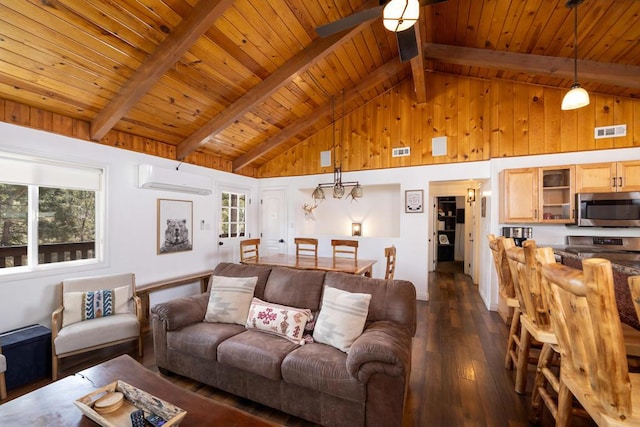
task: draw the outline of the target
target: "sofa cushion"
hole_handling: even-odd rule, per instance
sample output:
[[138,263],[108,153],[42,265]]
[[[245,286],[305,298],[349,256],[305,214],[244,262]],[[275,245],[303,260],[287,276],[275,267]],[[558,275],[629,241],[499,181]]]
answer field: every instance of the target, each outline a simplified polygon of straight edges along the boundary
[[213,276],[212,281],[207,309],[204,320],[208,322],[234,323],[244,326],[253,296],[258,277],[235,277]]
[[414,286],[410,281],[402,280],[389,280],[370,278],[358,275],[336,272],[327,272],[324,285],[327,286],[352,292],[370,293],[372,297],[369,306],[367,322],[387,320],[396,322],[406,329],[411,336],[415,335],[417,314],[416,313],[416,291]]
[[310,309],[314,314],[319,308],[325,275],[324,271],[302,270],[290,268],[274,267],[266,284],[263,298],[256,294],[257,297],[265,301],[272,302],[288,306]]
[[55,339],[55,350],[58,355],[107,343],[131,338],[132,339],[140,336],[140,324],[136,315],[132,313],[118,314],[75,323],[62,328],[58,333]]
[[272,268],[271,266],[248,265],[231,263],[220,263],[215,268],[209,281],[208,288],[206,289],[210,290],[213,276],[240,277],[258,277],[255,289],[255,296],[259,298],[264,299],[263,297],[264,289],[271,272]]
[[285,382],[315,390],[353,401],[362,402],[366,401],[366,386],[350,375],[346,367],[346,360],[347,354],[331,346],[318,343],[312,343],[300,347],[288,354],[283,361],[281,366],[282,376]]
[[288,339],[295,343],[301,344],[307,322],[311,317],[311,310],[292,307],[266,302],[254,297],[252,301],[248,316],[246,322],[246,328],[253,329],[275,334]]
[[282,337],[253,330],[249,330],[240,334],[234,336],[224,341],[218,346],[217,357],[218,362],[262,376],[274,380],[281,380],[281,364],[286,355],[299,346],[288,340]]
[[182,352],[205,359],[212,360],[217,360],[217,349],[219,344],[230,337],[246,331],[244,327],[236,324],[224,323],[211,323],[199,322],[187,326],[179,330],[167,332],[167,347],[171,350]]
[[347,353],[355,339],[362,334],[366,322],[371,295],[367,293],[353,293],[330,287],[325,287],[320,311],[313,334],[313,339],[318,342],[328,344]]

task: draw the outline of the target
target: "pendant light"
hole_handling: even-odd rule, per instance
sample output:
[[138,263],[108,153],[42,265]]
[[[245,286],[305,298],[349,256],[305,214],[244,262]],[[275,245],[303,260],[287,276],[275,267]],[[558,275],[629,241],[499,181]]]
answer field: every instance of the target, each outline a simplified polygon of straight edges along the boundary
[[577,10],[577,6],[584,1],[582,0],[567,0],[566,7],[574,9],[574,82],[569,92],[564,96],[561,107],[562,110],[571,110],[581,108],[590,104],[589,95],[586,90],[582,88],[578,82],[577,71],[578,43],[577,29],[578,25]]
[[[332,194],[334,198],[341,199],[344,195],[347,187],[353,187],[349,194],[354,199],[363,197],[363,189],[357,181],[351,182],[343,182],[341,168],[337,161],[335,133],[335,126],[336,122],[335,117],[335,104],[334,97],[332,97],[332,127],[333,149],[334,175],[334,179],[332,183],[322,183],[317,186],[312,193],[312,198],[316,201],[321,201],[325,199],[325,194],[323,188],[332,188]],[[344,117],[345,113],[344,100],[344,91],[343,93],[343,109],[342,122],[344,127]],[[343,128],[340,132],[344,132]]]
[[392,0],[383,8],[383,24],[386,29],[390,31],[397,32],[403,31],[409,28],[415,24],[419,17],[419,11],[420,7],[419,0]]

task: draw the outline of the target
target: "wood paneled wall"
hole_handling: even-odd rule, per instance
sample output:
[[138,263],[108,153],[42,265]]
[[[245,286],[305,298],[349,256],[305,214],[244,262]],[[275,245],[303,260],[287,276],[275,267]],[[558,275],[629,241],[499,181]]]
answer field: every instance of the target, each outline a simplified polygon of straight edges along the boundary
[[[493,158],[640,146],[640,100],[591,93],[591,104],[587,107],[572,111],[561,111],[560,106],[565,90],[504,80],[484,80],[437,73],[427,74],[427,91],[429,98],[425,104],[416,104],[411,80],[407,80],[346,116],[344,120],[338,119],[335,128],[337,151],[343,171],[348,171],[483,160]],[[332,167],[321,168],[319,164],[320,151],[332,150],[331,126],[299,144],[258,169],[258,177],[290,176],[332,172]],[[627,124],[627,137],[594,139],[594,126]],[[437,136],[448,136],[447,156],[432,156],[430,139]],[[412,154],[408,157],[391,158],[391,148],[409,146]]]
[[[8,100],[0,99],[0,121],[37,129],[91,142],[89,130],[90,124],[82,120],[54,113]],[[169,159],[176,160],[176,149],[174,145],[165,143],[148,138],[141,137],[119,131],[112,130],[98,143]],[[232,161],[208,153],[194,152],[186,158],[184,162],[228,172],[232,172]],[[241,171],[242,175],[255,176],[256,172],[255,168],[247,167]]]
[[[333,172],[333,167],[320,167],[320,151],[333,150],[334,141],[343,171],[351,171],[484,160],[493,158],[640,146],[640,100],[591,93],[591,104],[587,107],[572,111],[561,111],[560,106],[565,90],[504,80],[487,80],[437,73],[427,74],[427,91],[429,98],[425,104],[416,104],[411,80],[406,80],[358,109],[336,120],[335,128],[331,125],[257,169],[246,166],[240,173],[247,176],[264,177],[291,176]],[[8,100],[0,100],[0,120],[89,141],[89,122],[30,107]],[[110,131],[99,143],[170,159],[176,159],[176,149],[174,145],[117,131]],[[189,163],[224,171],[232,172],[232,161],[207,153],[195,152],[185,160]],[[626,137],[594,139],[593,126],[628,124]],[[446,156],[432,156],[431,139],[438,136],[448,136],[448,148]],[[390,151],[397,147],[411,147],[411,156],[393,158]]]

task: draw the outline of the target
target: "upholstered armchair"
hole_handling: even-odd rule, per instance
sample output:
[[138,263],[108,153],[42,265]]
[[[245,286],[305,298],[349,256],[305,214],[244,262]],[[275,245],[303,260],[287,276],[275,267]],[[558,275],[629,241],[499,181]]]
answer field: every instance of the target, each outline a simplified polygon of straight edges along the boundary
[[58,373],[58,361],[62,358],[130,341],[137,341],[139,358],[143,353],[141,330],[142,319],[141,300],[135,293],[135,275],[130,273],[70,279],[62,281],[60,287],[62,304],[52,313],[52,378],[56,381]]

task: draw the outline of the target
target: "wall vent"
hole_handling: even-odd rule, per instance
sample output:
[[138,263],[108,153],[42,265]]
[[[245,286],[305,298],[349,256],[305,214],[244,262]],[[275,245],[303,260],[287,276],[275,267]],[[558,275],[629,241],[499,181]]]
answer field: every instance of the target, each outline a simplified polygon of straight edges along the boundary
[[616,125],[608,126],[596,127],[594,133],[594,138],[597,139],[616,137],[621,137],[626,136],[627,128],[626,123],[621,125]]
[[410,147],[401,147],[397,148],[393,148],[392,151],[392,157],[398,157],[409,156],[410,154]]

